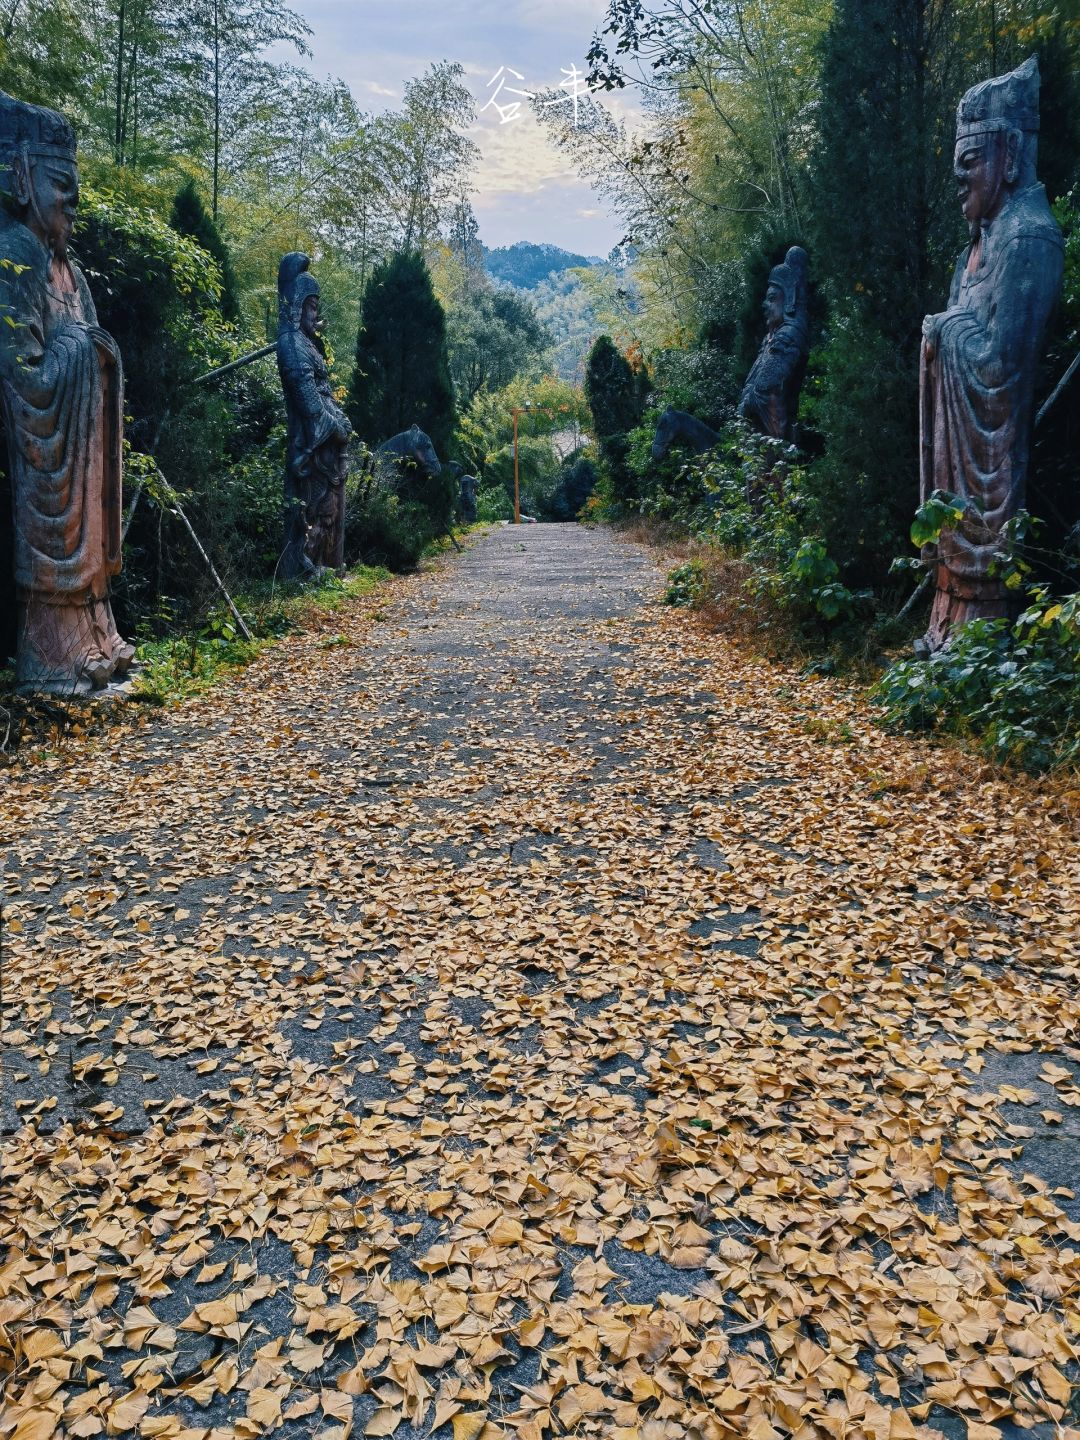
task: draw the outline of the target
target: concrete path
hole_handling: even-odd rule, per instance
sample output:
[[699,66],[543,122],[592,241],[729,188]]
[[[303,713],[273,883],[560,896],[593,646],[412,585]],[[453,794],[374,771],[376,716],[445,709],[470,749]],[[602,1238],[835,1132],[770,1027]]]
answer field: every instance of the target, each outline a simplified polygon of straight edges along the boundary
[[1028,787],[878,732],[839,687],[756,662],[655,603],[663,578],[651,555],[600,530],[535,525],[498,529],[466,554],[399,585],[385,614],[363,605],[275,648],[205,701],[3,778],[5,1190],[0,1206],[0,1317],[14,1343],[8,1414],[44,1416],[67,1434],[230,1435],[386,1434],[666,1436],[847,1434],[897,1440],[926,1426],[963,1437],[966,1421],[1074,1426],[1080,1227],[1080,887],[1069,819]]

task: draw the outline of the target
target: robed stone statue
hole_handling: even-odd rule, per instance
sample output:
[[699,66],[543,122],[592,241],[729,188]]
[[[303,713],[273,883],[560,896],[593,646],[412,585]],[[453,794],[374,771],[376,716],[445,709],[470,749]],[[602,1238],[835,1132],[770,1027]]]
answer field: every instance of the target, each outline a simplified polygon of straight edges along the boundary
[[353,428],[333,397],[321,334],[320,291],[305,255],[295,251],[284,256],[278,269],[279,323],[276,356],[287,409],[287,442],[285,548],[280,568],[283,577],[296,578],[343,568],[345,485],[347,473],[347,447]]
[[790,443],[793,439],[800,394],[806,371],[809,351],[809,330],[806,275],[808,254],[802,247],[792,246],[787,252],[784,262],[771,270],[762,309],[766,320],[766,335],[758,355],[745,383],[739,406],[740,413],[758,431]]
[[960,202],[972,237],[956,266],[947,310],[924,320],[920,378],[921,430],[921,496],[924,503],[935,490],[950,492],[966,504],[963,519],[943,533],[928,557],[936,569],[936,590],[928,632],[915,649],[925,655],[941,649],[958,626],[974,618],[1009,615],[1010,595],[1001,579],[992,573],[1007,523],[1024,504],[1037,366],[1047,327],[1062,287],[1063,239],[1036,174],[1039,103],[1039,64],[1033,56],[1012,73],[977,84],[965,94],[958,108],[954,166]]
[[115,342],[100,326],[85,278],[67,254],[79,195],[75,134],[62,115],[0,94],[0,391],[7,452],[6,499],[12,530],[10,549],[16,609],[16,676],[22,689],[71,694],[100,689],[129,669],[135,651],[116,631],[109,596],[109,581],[121,568],[122,363]]

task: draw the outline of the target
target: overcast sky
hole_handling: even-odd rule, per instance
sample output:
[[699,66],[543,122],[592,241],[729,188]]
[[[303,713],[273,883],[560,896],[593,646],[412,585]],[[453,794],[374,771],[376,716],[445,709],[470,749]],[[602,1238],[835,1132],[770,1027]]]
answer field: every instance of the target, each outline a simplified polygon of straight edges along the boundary
[[[439,59],[460,61],[479,110],[495,92],[488,84],[501,66],[523,74],[524,82],[507,76],[507,84],[535,90],[557,87],[565,78],[562,69],[575,63],[583,70],[591,35],[606,10],[606,0],[290,0],[312,29],[310,66],[319,76],[333,75],[348,82],[362,110],[393,107],[401,101],[404,83]],[[520,118],[503,124],[493,106],[480,115],[473,136],[482,151],[474,201],[484,243],[493,248],[520,240],[552,242],[579,253],[605,255],[621,236],[618,224],[589,186],[578,179],[523,105]]]

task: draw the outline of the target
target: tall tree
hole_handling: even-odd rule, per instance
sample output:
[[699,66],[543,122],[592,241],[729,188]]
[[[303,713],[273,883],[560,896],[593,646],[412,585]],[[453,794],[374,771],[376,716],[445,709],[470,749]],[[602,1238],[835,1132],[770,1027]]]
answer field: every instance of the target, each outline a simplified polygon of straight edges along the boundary
[[242,117],[252,88],[266,77],[258,57],[270,46],[283,41],[293,45],[302,56],[309,53],[306,42],[311,30],[299,14],[280,0],[186,0],[181,25],[188,49],[196,63],[192,74],[206,99],[211,179],[211,211],[215,222],[218,218],[222,179],[222,156],[225,133]]
[[82,62],[92,43],[90,19],[83,6],[72,0],[4,0],[0,7],[0,88],[30,103],[48,104],[66,110],[82,91],[81,76]]
[[479,151],[465,132],[473,120],[475,108],[471,93],[463,83],[464,68],[460,65],[444,61],[433,65],[421,76],[406,83],[403,110],[387,114],[376,127],[382,153],[382,169],[388,204],[397,226],[397,245],[402,251],[423,250],[437,234],[452,205],[460,195]]
[[950,266],[963,241],[963,229],[951,171],[955,104],[972,77],[961,37],[958,0],[839,0],[823,47],[817,146],[813,168],[812,261],[828,290],[831,316],[819,415],[829,449],[820,470],[821,529],[831,535],[860,582],[875,578],[902,547],[917,494],[917,417],[918,345],[923,315],[942,308]]
[[584,385],[586,399],[592,414],[597,444],[610,479],[616,501],[624,507],[631,505],[636,497],[634,478],[628,467],[628,432],[640,424],[644,412],[647,390],[647,376],[643,370],[636,371],[608,335],[600,335],[594,343],[587,359]]
[[180,188],[174,199],[170,220],[171,227],[179,233],[190,237],[217,262],[221,276],[221,292],[218,304],[223,318],[235,323],[240,317],[239,291],[229,249],[216,225],[204,206],[193,179],[189,178]]
[[356,363],[347,403],[348,414],[360,438],[374,446],[415,424],[429,435],[438,453],[445,458],[454,427],[454,400],[448,362],[445,314],[435,294],[427,266],[419,252],[398,252],[375,269],[364,293],[356,349]]
[[451,308],[448,327],[450,367],[459,406],[467,406],[482,389],[501,389],[520,373],[539,374],[552,343],[552,336],[545,330],[529,300],[511,290],[497,290],[490,285],[473,287]]

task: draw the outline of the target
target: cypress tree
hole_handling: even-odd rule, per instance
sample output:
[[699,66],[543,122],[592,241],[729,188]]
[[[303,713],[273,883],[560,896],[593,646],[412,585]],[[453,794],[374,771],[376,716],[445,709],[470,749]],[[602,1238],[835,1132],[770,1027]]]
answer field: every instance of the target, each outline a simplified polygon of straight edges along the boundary
[[601,335],[595,340],[587,359],[584,384],[585,394],[593,419],[598,447],[612,486],[614,497],[620,505],[627,506],[637,499],[636,480],[627,464],[629,444],[628,433],[640,424],[644,410],[648,383],[645,370],[636,372],[608,335]]
[[945,307],[951,266],[965,239],[951,168],[955,106],[967,82],[964,51],[957,41],[957,0],[943,0],[932,10],[923,0],[838,0],[822,47],[817,149],[813,165],[812,265],[827,290],[830,313],[818,418],[828,449],[813,478],[818,490],[817,523],[849,577],[865,583],[879,579],[893,555],[906,552],[909,521],[918,502],[917,407],[919,340],[923,316]]
[[222,285],[219,307],[223,318],[234,323],[240,319],[239,290],[228,247],[217,225],[203,204],[193,179],[189,178],[179,189],[174,199],[170,220],[171,228],[181,234],[190,237],[214,258],[220,269]]
[[454,394],[449,372],[445,315],[433,289],[430,274],[421,254],[400,251],[375,268],[363,295],[356,351],[356,362],[346,407],[358,436],[373,447],[416,424],[427,433],[440,456],[446,456],[454,428]]

